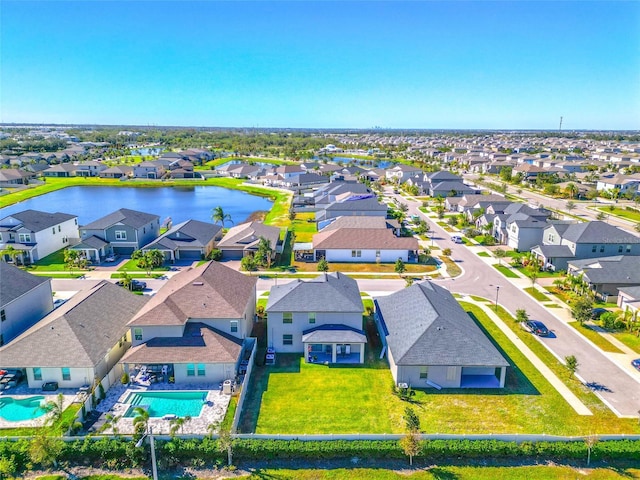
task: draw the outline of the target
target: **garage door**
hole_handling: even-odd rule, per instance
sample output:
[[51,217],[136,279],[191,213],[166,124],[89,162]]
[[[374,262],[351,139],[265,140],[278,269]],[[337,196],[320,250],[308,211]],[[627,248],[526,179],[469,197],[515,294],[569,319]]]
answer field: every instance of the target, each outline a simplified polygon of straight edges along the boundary
[[202,256],[200,251],[198,250],[181,250],[180,253],[180,258],[183,259],[201,259]]
[[222,259],[227,260],[241,260],[243,256],[243,252],[241,251],[223,251]]

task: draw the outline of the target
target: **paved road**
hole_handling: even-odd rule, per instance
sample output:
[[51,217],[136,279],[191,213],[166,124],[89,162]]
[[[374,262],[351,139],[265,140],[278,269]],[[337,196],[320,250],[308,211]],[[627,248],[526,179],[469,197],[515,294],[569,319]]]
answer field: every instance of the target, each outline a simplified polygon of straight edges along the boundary
[[[640,375],[632,376],[609,359],[596,348],[587,343],[573,328],[567,325],[544,308],[529,295],[521,290],[463,245],[455,244],[449,240],[450,235],[429,219],[432,231],[436,232],[438,237],[447,239],[438,241],[439,246],[452,248],[452,258],[464,269],[464,274],[458,278],[438,280],[438,283],[457,293],[476,295],[495,300],[497,288],[499,286],[499,303],[512,312],[519,308],[525,308],[531,318],[541,320],[555,333],[555,337],[543,338],[539,339],[559,358],[563,359],[569,355],[575,355],[580,363],[578,373],[584,381],[600,388],[596,393],[622,416],[637,417],[640,406]],[[400,199],[409,206],[409,215],[418,214],[419,203]]]

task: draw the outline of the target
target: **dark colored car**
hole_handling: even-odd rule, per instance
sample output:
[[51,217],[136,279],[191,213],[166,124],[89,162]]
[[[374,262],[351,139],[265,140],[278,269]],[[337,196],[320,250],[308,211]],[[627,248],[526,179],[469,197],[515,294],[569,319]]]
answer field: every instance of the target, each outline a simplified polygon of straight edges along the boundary
[[547,328],[542,322],[534,320],[530,320],[525,323],[526,328],[532,333],[539,336],[548,336],[550,332]]
[[593,308],[591,312],[591,318],[594,319],[599,319],[602,314],[607,313],[610,311],[604,308]]
[[[131,280],[131,281],[129,289],[133,291],[143,291],[147,286],[146,282],[140,281],[135,279]],[[125,287],[124,286],[124,281],[120,280],[116,282],[116,285]]]
[[640,358],[636,359],[633,359],[631,363],[633,367],[640,371]]

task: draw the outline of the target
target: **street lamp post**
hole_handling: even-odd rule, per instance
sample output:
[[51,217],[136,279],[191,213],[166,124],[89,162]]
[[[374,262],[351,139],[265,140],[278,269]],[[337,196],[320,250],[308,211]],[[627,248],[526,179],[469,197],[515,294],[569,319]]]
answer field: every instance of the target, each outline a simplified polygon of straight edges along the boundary
[[498,304],[498,299],[500,286],[496,286],[496,296],[495,305],[495,309],[497,312]]
[[154,439],[152,429],[150,426],[148,429],[136,444],[136,448],[140,448],[144,443],[145,438],[148,437],[149,439],[151,453],[152,471],[152,476],[153,480],[158,480],[157,467],[156,455]]

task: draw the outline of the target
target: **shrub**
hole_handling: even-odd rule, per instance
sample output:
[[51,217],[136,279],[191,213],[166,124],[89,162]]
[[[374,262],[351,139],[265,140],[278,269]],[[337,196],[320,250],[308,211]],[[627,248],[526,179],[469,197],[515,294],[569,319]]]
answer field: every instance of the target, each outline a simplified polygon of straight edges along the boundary
[[121,384],[126,385],[129,383],[130,379],[129,375],[127,372],[123,372],[123,373],[120,380],[121,382]]
[[210,260],[216,261],[220,261],[222,257],[222,251],[218,249],[212,249],[212,251],[208,254],[207,259]]
[[617,324],[619,320],[617,313],[613,312],[604,312],[600,317],[600,322],[603,328],[612,330],[617,328]]
[[255,259],[251,256],[247,256],[242,258],[241,263],[241,269],[247,271],[256,271],[257,269],[257,265]]

